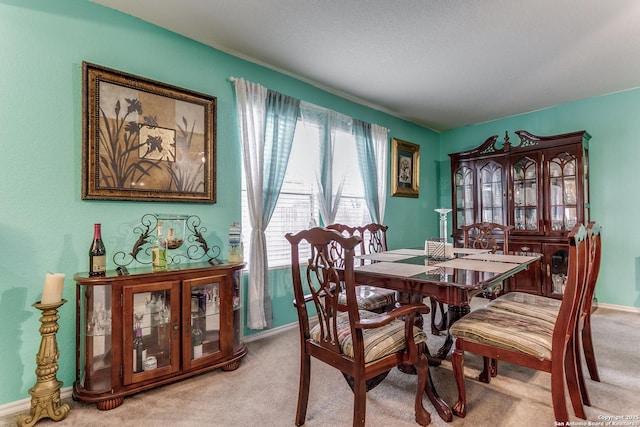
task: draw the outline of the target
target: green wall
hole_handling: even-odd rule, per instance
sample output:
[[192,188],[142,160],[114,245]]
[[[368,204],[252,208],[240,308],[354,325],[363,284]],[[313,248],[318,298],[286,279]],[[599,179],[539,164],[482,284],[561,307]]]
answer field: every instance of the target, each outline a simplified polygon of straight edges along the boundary
[[476,147],[493,135],[499,135],[499,139],[503,141],[505,130],[509,132],[511,143],[520,141],[514,131],[525,130],[537,135],[551,135],[587,129],[592,137],[589,144],[591,220],[595,220],[602,224],[603,257],[601,269],[596,289],[596,297],[601,303],[640,308],[640,234],[635,226],[640,208],[638,189],[640,182],[640,121],[637,116],[640,109],[640,88],[627,91],[566,104],[556,107],[473,126],[469,126],[441,133],[442,186],[448,190],[441,192],[441,204],[450,207],[452,202],[450,194],[451,180],[448,154]]
[[[83,0],[0,0],[0,361],[0,406],[29,397],[28,390],[35,382],[35,357],[40,343],[38,311],[30,305],[40,299],[46,271],[66,273],[64,296],[68,301],[60,310],[58,341],[60,352],[58,377],[67,388],[75,379],[75,289],[72,274],[87,270],[87,256],[94,222],[103,223],[103,235],[108,253],[131,249],[120,245],[143,214],[157,212],[199,215],[208,230],[207,241],[222,246],[224,254],[228,226],[241,217],[240,182],[240,150],[231,77],[242,77],[283,93],[389,128],[390,136],[421,144],[421,190],[419,199],[388,198],[385,221],[390,227],[389,246],[421,246],[424,238],[438,233],[437,216],[433,211],[439,201],[439,134],[416,125],[343,99],[300,81],[223,53],[126,15]],[[217,203],[213,205],[174,203],[87,201],[81,199],[81,149],[82,145],[81,70],[82,60],[204,93],[217,96]],[[295,320],[287,269],[272,273],[271,291],[274,302],[274,326],[282,326]]]

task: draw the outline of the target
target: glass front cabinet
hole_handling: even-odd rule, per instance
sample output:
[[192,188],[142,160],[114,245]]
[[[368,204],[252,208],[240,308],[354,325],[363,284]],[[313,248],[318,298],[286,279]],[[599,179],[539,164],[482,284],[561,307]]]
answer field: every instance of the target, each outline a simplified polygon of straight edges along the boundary
[[105,276],[92,277],[85,273],[77,273],[74,277],[77,284],[77,348],[76,379],[72,396],[78,400],[96,403],[99,409],[107,410],[119,406],[127,395],[217,368],[229,371],[237,368],[247,349],[241,341],[240,281],[243,264],[213,266],[204,264],[172,265],[162,271],[155,271],[151,268],[135,268],[123,276],[109,270]]
[[455,244],[462,245],[462,233],[459,226],[479,222],[493,222],[505,225],[514,225],[509,241],[510,251],[517,254],[542,253],[542,261],[520,274],[508,283],[508,289],[562,298],[566,276],[568,247],[567,234],[577,222],[587,222],[589,217],[588,156],[588,143],[590,136],[586,131],[550,136],[537,136],[524,131],[516,131],[520,141],[512,146],[507,132],[503,141],[498,141],[498,136],[492,136],[474,150],[450,154],[452,179],[453,235]]

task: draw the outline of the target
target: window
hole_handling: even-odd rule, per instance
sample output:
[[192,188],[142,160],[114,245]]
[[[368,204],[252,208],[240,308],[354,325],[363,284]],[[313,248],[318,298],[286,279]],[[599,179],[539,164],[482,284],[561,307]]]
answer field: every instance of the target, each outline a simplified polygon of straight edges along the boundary
[[356,145],[354,136],[350,133],[342,132],[338,132],[337,139],[340,155],[335,160],[338,164],[334,174],[334,182],[340,179],[338,176],[343,170],[345,182],[340,202],[335,219],[335,223],[340,223],[354,226],[358,225],[362,225],[370,222],[370,217],[364,197],[364,187],[358,165]]
[[[319,127],[304,125],[299,118],[283,185],[274,213],[265,233],[267,244],[268,262],[271,269],[290,265],[290,246],[284,235],[289,232],[294,233],[320,223],[319,207],[316,196],[315,171],[318,167],[318,153]],[[338,185],[344,173],[345,184],[335,221],[351,225],[357,225],[369,222],[369,216],[364,197],[364,189],[358,167],[355,139],[351,132],[346,130],[337,130],[335,136],[338,155],[334,162],[334,188]],[[242,224],[244,228],[243,235],[245,253],[249,253],[250,225],[246,189],[243,172]]]

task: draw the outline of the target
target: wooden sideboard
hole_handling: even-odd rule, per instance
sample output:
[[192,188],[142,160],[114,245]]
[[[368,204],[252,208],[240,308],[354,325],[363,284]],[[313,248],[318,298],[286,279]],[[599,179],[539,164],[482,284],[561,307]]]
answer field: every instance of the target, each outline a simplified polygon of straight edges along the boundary
[[229,371],[236,369],[247,350],[241,339],[241,300],[240,296],[242,263],[213,266],[209,263],[174,264],[163,270],[155,270],[149,267],[131,269],[125,274],[108,270],[105,276],[90,276],[86,273],[75,273],[77,306],[76,323],[76,380],[73,387],[73,399],[96,403],[98,409],[107,410],[122,405],[125,396],[218,368]]

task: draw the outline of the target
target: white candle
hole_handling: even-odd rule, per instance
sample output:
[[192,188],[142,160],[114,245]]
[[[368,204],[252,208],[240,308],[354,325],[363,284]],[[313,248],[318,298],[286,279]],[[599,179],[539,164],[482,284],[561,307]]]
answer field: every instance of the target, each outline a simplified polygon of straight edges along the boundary
[[60,302],[62,298],[63,287],[64,283],[65,275],[60,273],[48,273],[45,278],[44,287],[42,296],[41,300],[41,304],[52,304]]

